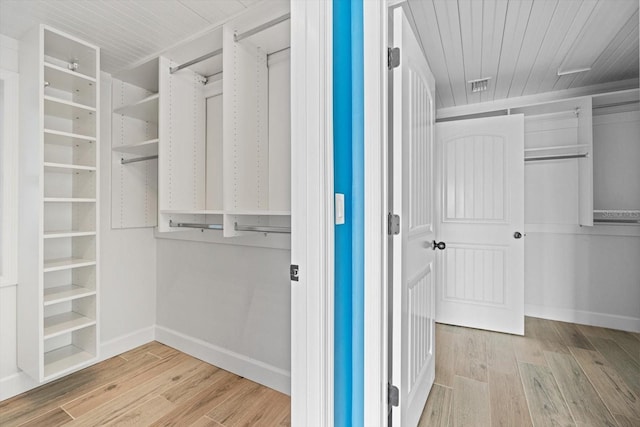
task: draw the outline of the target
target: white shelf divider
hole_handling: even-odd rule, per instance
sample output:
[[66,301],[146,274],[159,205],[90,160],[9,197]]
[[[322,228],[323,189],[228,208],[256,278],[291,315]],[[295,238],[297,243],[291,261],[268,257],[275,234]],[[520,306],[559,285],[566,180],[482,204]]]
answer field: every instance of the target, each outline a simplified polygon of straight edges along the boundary
[[49,231],[44,233],[43,239],[65,238],[74,237],[95,236],[97,233],[94,231]]
[[69,345],[46,353],[44,355],[44,377],[45,379],[71,372],[95,358],[95,355],[88,352],[73,345]]
[[86,166],[70,164],[55,163],[49,162],[44,162],[45,172],[72,173],[84,171],[89,172],[94,172],[98,168],[91,166]]
[[158,155],[158,137],[150,140],[124,145],[118,146],[114,146],[111,151],[115,152],[143,156]]
[[96,260],[91,260],[79,258],[61,258],[59,259],[55,259],[49,260],[44,262],[44,266],[43,271],[45,273],[64,270],[96,265]]
[[114,109],[113,111],[115,114],[119,114],[149,122],[156,123],[158,122],[158,106],[159,94],[156,93],[135,103]]
[[88,327],[96,324],[95,320],[75,312],[71,311],[44,318],[44,340],[48,339],[67,333]]
[[44,289],[44,306],[54,305],[63,302],[94,295],[97,294],[95,290],[85,287],[77,285],[66,285],[53,288]]

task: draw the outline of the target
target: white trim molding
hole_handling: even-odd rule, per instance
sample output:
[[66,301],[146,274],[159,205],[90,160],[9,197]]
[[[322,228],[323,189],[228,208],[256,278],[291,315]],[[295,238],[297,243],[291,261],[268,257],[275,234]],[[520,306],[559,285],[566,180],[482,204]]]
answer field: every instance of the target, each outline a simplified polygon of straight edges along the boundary
[[2,157],[2,163],[0,168],[2,187],[2,199],[0,205],[3,209],[0,230],[2,237],[2,259],[0,259],[0,287],[17,285],[17,261],[18,197],[17,191],[18,185],[18,150],[19,132],[18,128],[19,120],[18,114],[19,108],[19,75],[15,72],[0,69],[0,80],[3,84],[2,109],[3,114],[2,123]]
[[290,373],[284,370],[246,356],[212,344],[197,338],[192,337],[174,330],[160,326],[155,327],[155,339],[159,342],[174,348],[182,352],[218,367],[234,373],[286,394],[290,394]]
[[292,201],[292,234],[291,238],[292,264],[299,266],[299,279],[291,282],[291,366],[292,426],[333,426],[333,381],[334,317],[333,294],[334,288],[333,247],[334,235],[332,101],[332,2],[321,0],[291,1],[291,149]]
[[526,316],[573,323],[595,326],[634,332],[640,332],[640,319],[631,317],[570,309],[544,306],[525,304],[525,314]]
[[363,5],[364,49],[364,100],[365,177],[365,247],[364,340],[364,426],[387,426],[388,338],[387,305],[387,254],[386,213],[388,209],[387,196],[387,117],[388,111],[387,74],[388,18],[386,1],[374,2],[365,1]]

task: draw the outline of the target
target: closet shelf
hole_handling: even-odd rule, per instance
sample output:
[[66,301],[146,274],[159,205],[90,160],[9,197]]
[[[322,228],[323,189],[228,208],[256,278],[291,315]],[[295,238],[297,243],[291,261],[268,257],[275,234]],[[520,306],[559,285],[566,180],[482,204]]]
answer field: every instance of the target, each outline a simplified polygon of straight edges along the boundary
[[82,104],[55,97],[44,95],[44,109],[45,115],[53,116],[68,119],[75,119],[82,120],[90,118],[90,116],[95,116],[96,108]]
[[45,162],[44,165],[45,172],[64,173],[69,173],[88,172],[92,172],[96,171],[96,167],[70,164],[63,164],[59,163]]
[[157,139],[153,139],[126,145],[114,146],[112,149],[113,152],[132,154],[142,156],[158,155],[158,144],[159,140]]
[[160,211],[162,214],[185,215],[219,215],[227,213],[222,210],[162,210]]
[[44,273],[64,270],[96,265],[96,260],[91,260],[79,258],[62,258],[60,259],[55,259],[49,260],[44,262]]
[[73,345],[69,345],[46,353],[44,355],[44,375],[45,379],[69,372],[82,365],[94,359],[94,355]]
[[148,122],[157,123],[158,121],[158,106],[159,94],[156,93],[148,97],[133,104],[117,108],[113,110],[114,113],[130,117]]
[[77,134],[75,133],[65,132],[49,129],[44,129],[45,143],[64,146],[70,146],[77,145],[81,143],[92,143],[96,141],[96,138],[92,136]]
[[65,238],[74,237],[95,236],[97,233],[94,231],[48,231],[43,233],[43,239]]
[[291,216],[291,211],[275,211],[265,210],[232,210],[230,211],[225,211],[225,213],[230,215],[247,216]]
[[45,197],[43,202],[50,203],[93,203],[97,202],[95,198],[75,198],[53,197]]
[[527,153],[531,152],[548,151],[560,151],[565,150],[585,148],[589,148],[589,144],[576,144],[572,145],[552,146],[541,147],[529,148],[525,148],[524,152]]
[[95,80],[94,78],[82,75],[52,64],[45,63],[44,70],[44,79],[50,89],[59,90],[73,94],[75,97],[79,97],[83,100],[82,105],[88,105],[95,106],[96,101]]
[[44,339],[48,339],[67,333],[88,327],[96,324],[95,319],[91,319],[85,316],[75,312],[66,312],[60,314],[44,318]]
[[59,287],[44,289],[44,306],[54,305],[55,304],[89,296],[96,295],[96,291],[79,285],[65,285]]

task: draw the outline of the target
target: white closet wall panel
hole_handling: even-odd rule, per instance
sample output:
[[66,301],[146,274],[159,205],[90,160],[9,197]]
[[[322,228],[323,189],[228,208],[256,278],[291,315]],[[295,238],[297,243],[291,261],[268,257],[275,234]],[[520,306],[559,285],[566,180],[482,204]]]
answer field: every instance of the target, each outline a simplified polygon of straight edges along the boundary
[[207,116],[206,125],[206,198],[206,210],[223,210],[223,204],[223,126],[222,122],[223,112],[223,95],[221,94],[207,98],[206,111]]
[[160,176],[160,210],[203,210],[205,206],[205,104],[201,77],[186,68],[171,75],[168,68],[179,65],[160,57],[160,95],[163,99],[160,103],[159,126],[159,148]]
[[275,211],[290,211],[291,205],[291,103],[290,51],[288,50],[269,56],[269,185],[269,209]]
[[223,133],[225,142],[224,161],[224,207],[227,211],[250,210],[269,210],[269,183],[268,80],[267,55],[265,51],[247,40],[234,42],[234,29],[225,25],[223,37],[223,64],[232,64],[231,72],[225,74],[223,81],[223,104],[224,124]]

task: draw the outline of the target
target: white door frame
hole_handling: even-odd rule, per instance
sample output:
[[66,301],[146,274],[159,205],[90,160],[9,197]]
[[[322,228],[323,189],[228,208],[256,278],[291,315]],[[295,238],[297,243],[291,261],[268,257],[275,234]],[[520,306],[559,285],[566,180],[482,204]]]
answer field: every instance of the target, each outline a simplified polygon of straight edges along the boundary
[[299,281],[291,281],[291,368],[292,426],[333,426],[334,282],[334,240],[332,99],[333,95],[332,76],[332,2],[321,0],[291,1],[291,104],[292,242],[292,264],[299,265]]
[[387,426],[388,376],[388,326],[387,289],[388,255],[387,251],[388,173],[388,157],[387,153],[388,137],[388,79],[387,58],[388,36],[388,0],[373,2],[364,0],[363,5],[364,59],[364,90],[365,186],[365,267],[364,318],[364,426]]

